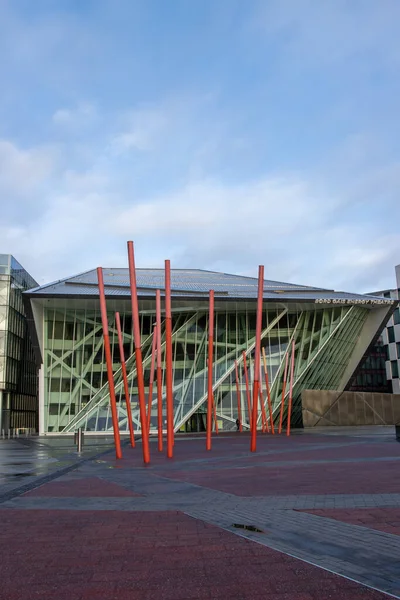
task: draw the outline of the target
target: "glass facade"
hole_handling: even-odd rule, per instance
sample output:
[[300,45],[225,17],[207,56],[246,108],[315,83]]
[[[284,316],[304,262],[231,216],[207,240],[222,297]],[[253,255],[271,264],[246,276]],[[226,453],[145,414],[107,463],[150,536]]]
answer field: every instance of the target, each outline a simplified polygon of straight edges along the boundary
[[[73,432],[79,427],[92,432],[106,432],[112,429],[100,312],[95,301],[80,301],[70,302],[60,299],[50,307],[43,306],[44,432]],[[285,358],[293,339],[295,343],[295,370],[293,396],[292,426],[301,426],[301,389],[337,389],[369,312],[363,306],[331,306],[326,308],[310,303],[276,303],[264,304],[261,345],[265,349],[274,415],[279,414]],[[176,431],[204,428],[207,393],[207,352],[208,300],[181,300],[173,298],[173,375],[174,423]],[[235,372],[235,359],[239,364],[240,396],[243,426],[249,426],[242,353],[246,353],[249,375],[252,383],[256,323],[255,302],[226,302],[217,300],[216,304],[214,358],[214,393],[219,427],[224,430],[234,430],[238,411]],[[123,299],[117,308],[121,316],[133,418],[136,431],[140,429],[134,348],[132,333],[132,318]],[[111,349],[121,431],[129,432],[115,324],[110,313],[109,320]],[[147,387],[150,377],[152,334],[155,317],[154,301],[148,300],[141,307],[141,327],[145,382]],[[155,431],[157,390],[155,385],[152,401],[154,405],[151,426]],[[163,380],[163,402],[165,406],[165,384]],[[163,336],[162,341],[163,361],[165,344]]]
[[380,338],[370,351],[360,366],[354,379],[349,387],[349,391],[357,391],[383,393],[392,393],[392,381],[387,379],[386,368],[386,362],[388,359],[388,346],[383,344],[382,338]]
[[37,368],[27,324],[22,297],[22,292],[38,285],[35,281],[17,261],[10,255],[0,254],[0,411],[1,429],[37,428],[38,396],[38,387]]

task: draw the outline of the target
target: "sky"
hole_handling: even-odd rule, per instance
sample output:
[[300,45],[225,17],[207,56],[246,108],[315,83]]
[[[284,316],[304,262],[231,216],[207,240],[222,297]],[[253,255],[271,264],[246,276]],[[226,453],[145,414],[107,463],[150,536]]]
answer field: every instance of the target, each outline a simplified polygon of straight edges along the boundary
[[167,257],[173,268],[200,268],[256,276],[259,264],[265,265],[265,278],[357,292],[395,287],[394,266],[400,263],[400,120],[398,116],[400,89],[400,4],[399,0],[105,0],[0,0],[0,253],[12,253],[41,285],[94,267],[127,267],[126,240],[134,240],[137,267],[163,267]]

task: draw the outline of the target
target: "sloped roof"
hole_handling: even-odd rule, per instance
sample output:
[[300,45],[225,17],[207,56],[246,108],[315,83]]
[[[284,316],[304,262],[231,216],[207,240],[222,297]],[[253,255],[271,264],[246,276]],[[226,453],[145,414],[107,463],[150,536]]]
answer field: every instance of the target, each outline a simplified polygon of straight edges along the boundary
[[[207,296],[210,289],[214,290],[216,297],[223,297],[231,299],[252,299],[257,297],[258,280],[255,278],[197,269],[172,269],[171,274],[171,291],[173,296],[188,297]],[[352,300],[374,298],[373,296],[368,296],[343,292],[270,280],[264,280],[264,298],[274,300],[308,300],[325,299]],[[28,295],[32,297],[90,297],[98,295],[97,277],[96,268],[86,272],[29,290]],[[129,277],[129,272],[127,268],[104,268],[103,273],[106,296],[117,296],[126,297],[130,296]],[[136,269],[138,293],[139,297],[154,296],[156,289],[164,290],[164,269]]]

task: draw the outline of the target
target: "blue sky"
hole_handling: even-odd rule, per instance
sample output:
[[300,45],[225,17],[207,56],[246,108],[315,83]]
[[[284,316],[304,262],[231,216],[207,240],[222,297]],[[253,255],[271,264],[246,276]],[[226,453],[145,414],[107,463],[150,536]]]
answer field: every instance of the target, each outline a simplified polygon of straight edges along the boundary
[[161,266],[167,257],[175,267],[195,267],[256,275],[258,264],[265,264],[265,277],[358,292],[394,286],[394,265],[400,263],[400,204],[398,197],[400,178],[399,92],[400,42],[398,36],[399,0],[247,0],[34,0],[0,0],[0,152],[1,252],[11,252],[42,283],[98,266],[125,266],[127,239],[135,240],[138,266]]

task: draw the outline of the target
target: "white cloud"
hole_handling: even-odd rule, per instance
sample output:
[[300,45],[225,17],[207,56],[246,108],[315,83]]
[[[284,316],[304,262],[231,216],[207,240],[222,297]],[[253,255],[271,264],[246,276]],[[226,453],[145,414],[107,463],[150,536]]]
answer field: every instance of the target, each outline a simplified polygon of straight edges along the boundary
[[57,152],[55,148],[45,147],[37,147],[25,149],[20,148],[15,144],[8,140],[0,139],[0,196],[2,204],[6,205],[8,201],[13,202],[13,195],[28,194],[36,190],[38,186],[44,183],[50,175],[57,159]]

